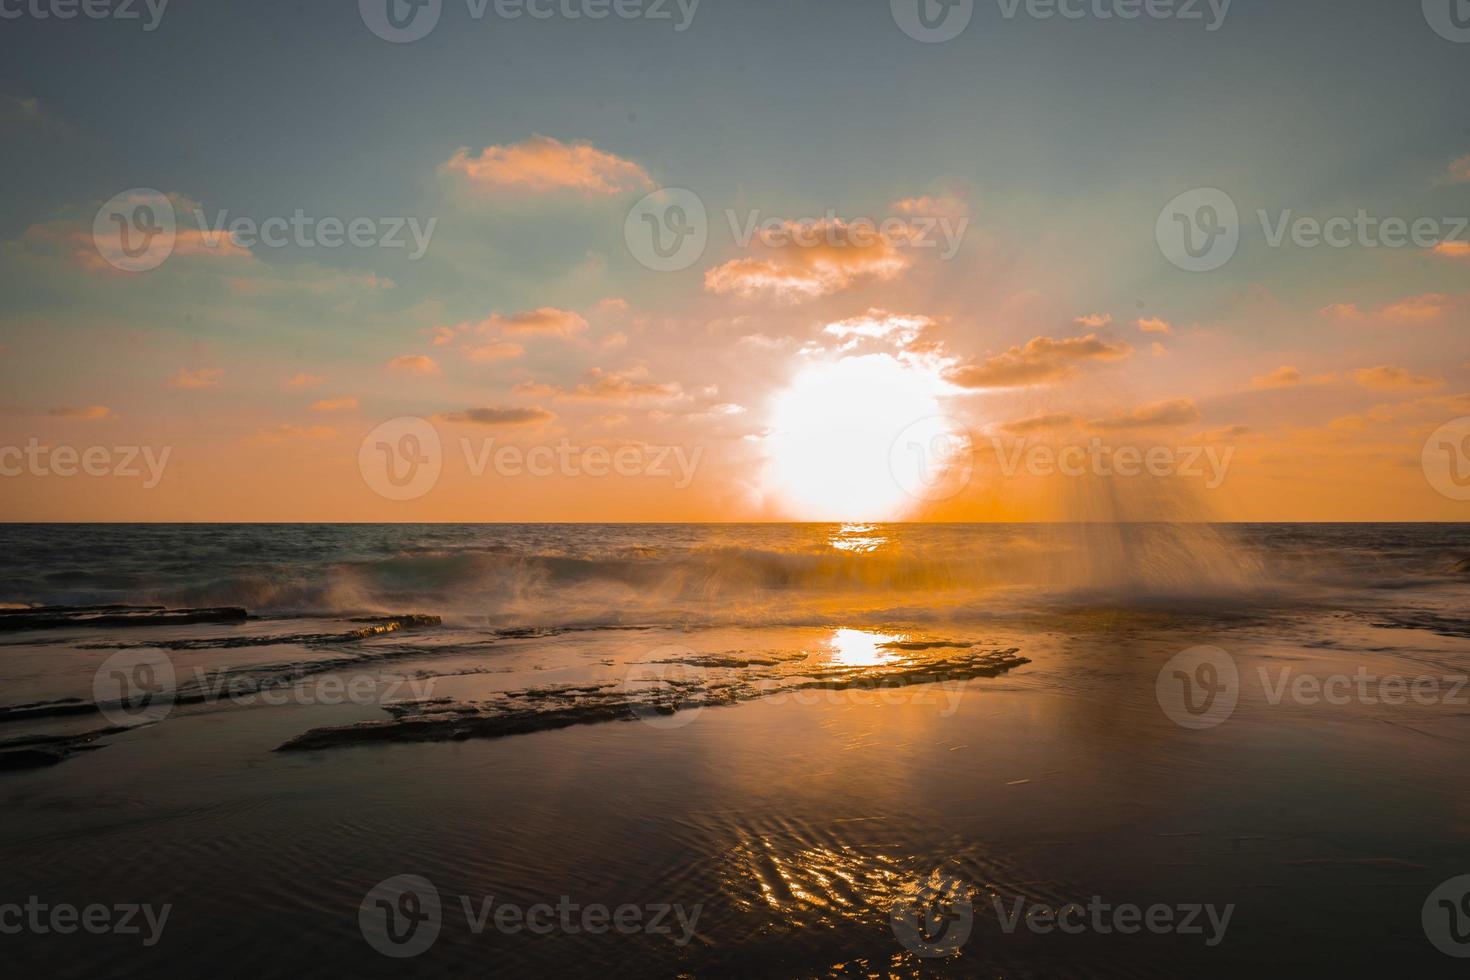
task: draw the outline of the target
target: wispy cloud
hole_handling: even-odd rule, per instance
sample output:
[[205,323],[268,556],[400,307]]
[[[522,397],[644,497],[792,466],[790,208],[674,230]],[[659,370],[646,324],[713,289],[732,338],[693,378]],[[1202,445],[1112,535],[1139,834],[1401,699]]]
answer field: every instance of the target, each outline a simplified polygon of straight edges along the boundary
[[593,196],[618,194],[633,189],[653,189],[653,181],[642,166],[584,142],[564,143],[548,136],[535,135],[521,143],[489,146],[472,155],[470,148],[460,148],[444,165],[444,171],[459,176],[474,187],[536,193],[571,191]]
[[224,374],[223,369],[200,369],[192,371],[185,369],[180,369],[168,383],[170,387],[187,390],[211,388],[217,387]]
[[463,423],[490,426],[510,426],[531,424],[549,421],[557,417],[554,413],[539,407],[477,407],[454,412],[439,414],[436,419],[452,423]]
[[1124,342],[1110,342],[1090,333],[1083,337],[1058,340],[1047,337],[1036,337],[1021,347],[1012,347],[1007,351],[978,363],[956,366],[945,374],[947,381],[964,388],[1008,388],[1056,383],[1077,376],[1081,364],[1120,361],[1132,355],[1132,348]]

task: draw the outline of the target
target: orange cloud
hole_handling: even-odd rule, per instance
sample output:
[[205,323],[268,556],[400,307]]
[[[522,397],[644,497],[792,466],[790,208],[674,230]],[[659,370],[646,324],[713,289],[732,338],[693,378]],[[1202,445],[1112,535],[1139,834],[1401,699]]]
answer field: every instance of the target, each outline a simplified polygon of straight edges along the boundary
[[1093,329],[1099,329],[1112,324],[1113,318],[1111,314],[1105,314],[1093,313],[1076,318],[1074,321],[1078,325]]
[[314,386],[323,383],[325,379],[322,376],[305,373],[299,373],[290,378],[286,383],[287,387],[294,388],[302,388]]
[[640,369],[619,372],[593,368],[584,377],[584,381],[571,389],[532,382],[525,382],[515,387],[519,394],[550,395],[562,400],[609,400],[613,401],[670,400],[684,397],[683,387],[677,383],[658,383],[645,380],[646,372]]
[[946,373],[946,379],[953,384],[967,388],[1006,388],[1055,383],[1076,376],[1079,372],[1079,365],[1090,362],[1113,362],[1122,360],[1132,355],[1132,348],[1124,342],[1110,343],[1092,334],[1083,337],[1058,340],[1046,337],[1035,337],[1023,347],[1012,347],[1005,353],[991,357],[981,363],[958,366]]
[[1394,390],[1436,387],[1442,384],[1441,380],[1427,376],[1415,374],[1402,367],[1384,365],[1357,370],[1354,374],[1355,381],[1367,388]]
[[539,407],[481,407],[437,415],[436,419],[452,423],[464,423],[494,426],[522,425],[549,421],[555,418],[555,414]]
[[1320,311],[1323,316],[1343,322],[1354,322],[1363,320],[1369,316],[1401,323],[1423,323],[1439,319],[1453,307],[1454,300],[1444,293],[1430,293],[1405,298],[1379,307],[1370,314],[1365,314],[1357,304],[1343,303],[1329,305]]
[[268,429],[260,429],[254,437],[248,441],[260,443],[274,444],[290,440],[309,439],[328,439],[337,435],[337,430],[327,426],[316,426],[304,427],[289,423],[285,423]]
[[1466,155],[1451,163],[1445,175],[1448,181],[1454,183],[1463,183],[1470,182],[1470,155]]
[[1174,426],[1190,424],[1199,420],[1200,414],[1194,400],[1185,398],[1149,404],[1124,414],[1093,420],[1088,424],[1092,428],[1107,431],[1114,431]]
[[999,427],[1004,431],[1015,434],[1023,434],[1072,427],[1078,424],[1081,420],[1076,416],[1069,413],[1046,413],[1005,423]]
[[387,363],[391,369],[410,373],[427,374],[438,373],[439,367],[433,359],[425,355],[403,355],[394,358]]
[[1173,330],[1172,325],[1168,322],[1159,318],[1141,318],[1136,321],[1137,326],[1142,332],[1168,335],[1172,334]]
[[1445,257],[1458,258],[1470,258],[1470,242],[1459,240],[1439,242],[1431,249],[1434,253]]
[[498,330],[509,335],[535,335],[569,337],[587,329],[588,321],[577,313],[552,307],[544,307],[507,316],[494,314],[480,325],[481,330]]
[[310,411],[323,413],[353,410],[358,409],[358,398],[349,396],[335,399],[326,399],[317,401],[311,404]]
[[102,420],[114,417],[113,412],[108,407],[99,405],[79,407],[64,406],[51,409],[47,414],[53,417],[83,420]]
[[767,296],[793,302],[828,295],[870,280],[891,280],[911,266],[911,259],[900,253],[892,236],[885,237],[865,229],[855,237],[852,227],[841,219],[811,223],[785,221],[779,231],[769,233],[769,237],[785,240],[785,244],[760,246],[765,258],[749,257],[732,260],[705,272],[704,287],[715,294],[735,294],[744,298]]
[[218,387],[219,379],[224,375],[223,369],[201,369],[193,371],[181,369],[169,382],[170,387],[188,390]]
[[1300,384],[1303,380],[1299,369],[1293,366],[1283,366],[1266,375],[1260,376],[1253,379],[1253,386],[1260,388],[1271,388],[1290,387]]
[[585,142],[563,143],[547,136],[535,135],[522,143],[486,147],[473,157],[468,147],[459,149],[442,167],[447,172],[460,175],[473,186],[488,189],[508,189],[536,193],[570,190],[589,195],[611,195],[638,188],[653,189],[653,180],[640,165],[600,150]]
[[516,358],[524,354],[524,349],[521,345],[510,342],[494,342],[484,345],[463,348],[465,355],[469,360],[479,363],[487,363],[496,361]]
[[923,196],[903,198],[892,203],[891,210],[899,214],[921,217],[959,217],[967,214],[969,209],[966,200],[953,196]]

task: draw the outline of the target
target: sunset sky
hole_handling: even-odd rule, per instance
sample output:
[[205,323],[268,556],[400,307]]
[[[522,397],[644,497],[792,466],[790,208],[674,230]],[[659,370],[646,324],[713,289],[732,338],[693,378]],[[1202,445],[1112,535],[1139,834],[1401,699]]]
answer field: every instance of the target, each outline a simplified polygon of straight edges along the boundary
[[[922,43],[900,31],[888,2],[703,0],[683,31],[673,19],[474,19],[454,0],[427,38],[397,45],[373,36],[353,2],[286,4],[174,0],[154,30],[116,21],[0,20],[0,447],[168,447],[162,478],[23,473],[0,477],[4,520],[593,520],[946,519],[1465,520],[1470,504],[1435,491],[1420,462],[1431,432],[1470,413],[1470,83],[1470,45],[1438,36],[1416,3],[1236,0],[1216,31],[1199,21],[1006,18],[996,2],[977,3],[969,28],[946,43]],[[1084,446],[1092,441],[1230,460],[1224,478],[1066,476],[1001,470],[1000,446]],[[1155,237],[1166,204],[1197,188],[1222,189],[1239,209],[1239,251],[1212,272],[1177,268]],[[151,271],[119,271],[93,233],[103,203],[135,187],[162,191],[178,216],[173,254]],[[424,418],[442,443],[437,480],[413,500],[391,500],[363,474],[364,438],[402,417]],[[686,268],[660,272],[639,261],[637,203],[662,187],[690,190],[707,212],[705,251]],[[196,218],[288,219],[405,224],[404,246],[278,247],[211,234]],[[639,451],[644,473],[472,473],[473,455],[506,446]],[[1433,219],[1433,240],[1391,247],[1388,230],[1344,247],[1270,239],[1282,220],[1352,218],[1361,210],[1376,221]],[[913,491],[904,447],[952,445],[964,434],[940,492]],[[815,245],[780,241],[805,220]],[[892,232],[862,242],[863,219]],[[742,231],[772,218],[765,242]]]

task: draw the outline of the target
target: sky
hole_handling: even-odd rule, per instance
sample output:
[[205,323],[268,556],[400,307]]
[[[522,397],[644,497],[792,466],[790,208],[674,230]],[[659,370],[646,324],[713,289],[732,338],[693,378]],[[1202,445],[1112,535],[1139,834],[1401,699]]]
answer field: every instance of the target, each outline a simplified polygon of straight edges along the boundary
[[90,1],[91,17],[61,0],[0,0],[0,520],[165,521],[1314,520],[1464,520],[1470,512],[1470,30],[1458,27],[1448,0],[1418,2],[1021,0],[499,0],[322,2]]

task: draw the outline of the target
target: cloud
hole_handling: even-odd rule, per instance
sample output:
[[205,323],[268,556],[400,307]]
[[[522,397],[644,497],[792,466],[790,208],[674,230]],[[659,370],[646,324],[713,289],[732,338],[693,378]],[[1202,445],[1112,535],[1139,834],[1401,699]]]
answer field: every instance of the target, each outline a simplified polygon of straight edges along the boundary
[[1093,313],[1076,318],[1074,322],[1081,326],[1092,329],[1099,329],[1108,326],[1113,322],[1113,318],[1111,314]]
[[1435,387],[1444,383],[1441,380],[1427,376],[1414,374],[1405,368],[1396,366],[1382,365],[1355,371],[1354,377],[1358,384],[1368,388],[1388,390],[1399,390]]
[[1046,413],[1004,423],[999,426],[1004,431],[1014,434],[1023,434],[1071,427],[1077,425],[1081,420],[1071,413]]
[[1429,293],[1409,297],[1381,306],[1367,314],[1355,303],[1341,303],[1329,305],[1320,311],[1323,316],[1342,322],[1357,322],[1372,318],[1406,324],[1432,322],[1441,318],[1455,305],[1452,297],[1441,293]]
[[521,345],[511,342],[502,341],[472,347],[468,346],[464,348],[465,355],[469,360],[479,363],[486,363],[515,358],[524,354],[524,349]]
[[1079,373],[1079,365],[1090,362],[1114,362],[1130,357],[1133,348],[1122,342],[1112,343],[1090,334],[1083,337],[1058,340],[1046,337],[1035,337],[1023,347],[1012,347],[1004,353],[989,358],[982,362],[957,366],[945,374],[946,380],[962,388],[1005,388],[1054,383],[1071,378]]
[[258,430],[255,436],[248,441],[260,443],[279,443],[287,441],[306,439],[318,440],[331,438],[337,435],[337,429],[321,425],[305,427],[288,423],[284,423],[271,428],[265,428]]
[[1248,427],[1243,425],[1232,425],[1224,427],[1200,432],[1190,438],[1195,442],[1211,442],[1236,439],[1253,431]]
[[510,335],[532,335],[569,337],[588,328],[588,321],[577,313],[552,307],[544,307],[537,309],[505,316],[495,313],[480,325],[481,330],[497,330]]
[[1173,328],[1169,322],[1159,318],[1141,318],[1136,321],[1137,326],[1142,332],[1168,335],[1172,334]]
[[1194,423],[1199,420],[1200,413],[1193,399],[1184,398],[1159,402],[1146,405],[1127,413],[1094,420],[1088,423],[1091,428],[1106,431],[1115,431],[1176,426]]
[[325,413],[354,410],[358,408],[358,398],[349,396],[340,398],[319,400],[311,404],[310,410],[314,412]]
[[217,387],[220,379],[225,372],[221,369],[201,369],[193,371],[181,369],[168,383],[170,387],[187,390]]
[[1452,183],[1465,183],[1470,182],[1470,155],[1466,155],[1452,162],[1446,171],[1445,180]]
[[402,355],[392,359],[387,363],[391,369],[408,373],[429,374],[439,373],[439,366],[433,359],[425,355]]
[[299,373],[287,380],[286,385],[291,388],[304,388],[322,384],[325,380],[322,376],[305,373]]
[[830,323],[823,327],[823,332],[848,342],[845,346],[854,346],[862,339],[884,340],[900,347],[906,347],[915,342],[924,330],[934,325],[934,320],[922,315],[893,314],[874,307],[865,314]]
[[1470,258],[1470,241],[1456,240],[1439,242],[1433,247],[1432,252],[1443,257],[1458,258]]
[[517,393],[535,395],[549,395],[564,400],[605,400],[612,401],[671,400],[684,397],[682,386],[677,383],[658,383],[646,380],[646,372],[640,369],[618,372],[594,368],[586,373],[583,381],[571,389],[532,382],[525,382],[516,386]]
[[840,218],[812,223],[784,221],[779,230],[764,233],[766,238],[786,241],[782,244],[757,245],[765,257],[748,257],[732,260],[705,272],[704,287],[715,294],[734,294],[747,299],[765,296],[794,303],[838,292],[868,281],[893,279],[912,265],[910,259],[899,252],[893,236],[878,235],[869,228],[858,232]]
[[890,209],[899,214],[918,217],[959,217],[968,214],[968,203],[963,199],[953,196],[938,196],[925,195],[903,198],[892,203]]
[[506,426],[530,424],[549,421],[555,418],[555,414],[539,407],[477,407],[461,411],[439,414],[436,419],[452,423],[462,423],[493,426]]
[[1266,375],[1260,376],[1253,379],[1253,386],[1260,388],[1275,388],[1295,386],[1302,382],[1302,376],[1299,370],[1293,366],[1283,366]]
[[46,413],[52,417],[85,420],[103,420],[116,417],[109,407],[98,405],[83,407],[64,406],[51,409]]
[[616,194],[633,189],[653,189],[654,182],[640,165],[600,150],[585,142],[563,143],[551,137],[535,135],[521,143],[486,147],[473,157],[468,147],[459,149],[442,167],[446,172],[459,175],[469,184],[479,188],[537,193],[572,191],[591,196]]

